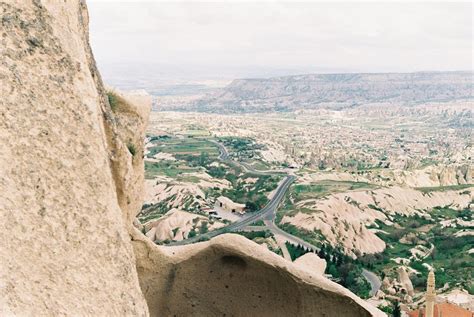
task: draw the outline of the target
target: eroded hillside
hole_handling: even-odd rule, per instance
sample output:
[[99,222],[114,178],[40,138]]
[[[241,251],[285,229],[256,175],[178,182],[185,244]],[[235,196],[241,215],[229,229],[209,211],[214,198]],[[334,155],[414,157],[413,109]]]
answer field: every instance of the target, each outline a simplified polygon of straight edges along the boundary
[[[285,113],[231,115],[175,112],[152,112],[149,135],[167,140],[153,145],[153,165],[145,165],[152,183],[159,183],[148,192],[156,199],[144,207],[144,211],[160,208],[169,202],[177,203],[172,207],[185,209],[196,217],[206,217],[209,223],[215,220],[214,215],[221,214],[213,196],[216,186],[202,187],[203,179],[195,178],[197,170],[207,171],[213,181],[218,180],[212,169],[223,163],[218,160],[209,164],[202,157],[202,153],[214,153],[218,147],[202,146],[207,142],[220,144],[234,163],[248,168],[296,177],[277,209],[276,216],[265,214],[249,209],[246,215],[236,217],[229,228],[285,258],[294,260],[311,250],[327,261],[325,273],[361,296],[368,297],[370,288],[365,283],[363,268],[387,279],[372,299],[382,307],[390,307],[390,303],[384,300],[386,294],[392,301],[399,300],[410,306],[421,297],[428,270],[434,268],[445,293],[458,288],[472,289],[470,274],[472,254],[473,169],[472,160],[472,101],[424,104],[408,107],[401,106],[369,105],[343,110],[298,111]],[[160,213],[148,214],[157,223],[161,218],[170,225],[164,227],[168,243],[185,243],[192,241],[193,231],[173,237],[172,232],[179,233],[190,225],[169,222],[163,215],[169,206]],[[171,188],[200,188],[200,200],[194,208]],[[413,282],[414,293],[406,297],[399,290],[408,288],[398,273],[402,268]],[[241,203],[248,203],[252,186],[241,186]],[[237,173],[231,178],[236,184],[251,181],[245,173]],[[196,227],[195,232],[205,238],[220,229],[208,233]],[[257,217],[253,223],[246,223],[246,217]],[[183,151],[189,155],[183,160]]]
[[246,112],[292,111],[324,108],[343,109],[365,104],[376,103],[411,105],[429,102],[439,102],[473,99],[472,84],[472,72],[420,72],[418,73],[387,73],[367,74],[363,73],[343,74],[311,74],[270,78],[240,79],[235,80],[224,88],[215,91],[199,98],[188,100],[183,100],[178,104],[160,102],[160,110],[174,110],[239,113]]

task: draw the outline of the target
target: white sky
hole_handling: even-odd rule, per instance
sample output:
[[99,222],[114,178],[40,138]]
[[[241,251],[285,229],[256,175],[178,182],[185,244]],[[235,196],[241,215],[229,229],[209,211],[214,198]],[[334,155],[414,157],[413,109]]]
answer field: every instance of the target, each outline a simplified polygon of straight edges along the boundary
[[472,70],[473,8],[470,2],[369,2],[298,2],[252,1],[227,2],[173,1],[122,2],[109,0],[89,0],[91,42],[95,56],[103,73],[122,68],[139,68],[143,71],[159,70],[165,76],[180,78],[200,79],[216,77],[258,77],[281,74],[321,72],[398,72],[428,70]]

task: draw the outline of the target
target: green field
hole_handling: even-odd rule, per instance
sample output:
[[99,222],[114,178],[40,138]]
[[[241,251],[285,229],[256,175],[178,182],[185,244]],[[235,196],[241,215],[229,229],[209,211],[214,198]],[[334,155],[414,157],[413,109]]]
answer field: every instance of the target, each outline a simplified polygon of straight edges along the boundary
[[[235,161],[228,161],[224,162],[219,159],[219,147],[207,137],[200,137],[196,130],[184,137],[182,135],[176,136],[154,137],[150,135],[152,144],[146,157],[152,158],[159,153],[171,154],[176,160],[162,159],[156,162],[145,161],[145,179],[154,179],[159,176],[165,176],[180,182],[197,183],[201,180],[190,173],[204,172],[216,179],[227,180],[231,185],[229,189],[209,188],[205,189],[206,199],[214,198],[223,195],[236,202],[246,204],[249,211],[255,211],[263,207],[268,201],[267,194],[276,188],[278,183],[283,178],[281,176],[254,174],[245,170]],[[236,138],[225,138],[220,140],[228,145],[230,155],[235,159],[249,159],[246,155],[250,155],[255,159],[252,153],[258,146],[253,141]],[[147,214],[161,215],[166,205],[162,203],[157,207],[147,209],[146,220],[151,219]],[[258,178],[253,184],[244,181],[248,178]],[[194,211],[196,207],[190,206],[190,211]],[[181,206],[185,211],[187,206]]]
[[178,137],[169,138],[165,138],[159,139],[153,142],[155,146],[150,148],[150,152],[147,156],[151,158],[155,154],[160,152],[174,154],[193,155],[198,156],[202,153],[207,153],[211,157],[217,157],[219,153],[218,147],[213,143],[206,139],[196,137],[192,137],[188,136],[189,137],[176,138]]
[[362,182],[340,181],[324,180],[319,182],[311,184],[299,184],[293,185],[290,189],[290,195],[295,201],[299,201],[307,199],[317,198],[321,198],[335,193],[342,192],[352,191],[357,190],[369,190],[377,188],[377,186],[368,183]]
[[191,167],[187,165],[180,162],[165,160],[158,162],[151,162],[145,161],[145,179],[153,179],[157,176],[167,176],[173,178],[179,178],[182,174],[196,172],[200,170],[199,168]]

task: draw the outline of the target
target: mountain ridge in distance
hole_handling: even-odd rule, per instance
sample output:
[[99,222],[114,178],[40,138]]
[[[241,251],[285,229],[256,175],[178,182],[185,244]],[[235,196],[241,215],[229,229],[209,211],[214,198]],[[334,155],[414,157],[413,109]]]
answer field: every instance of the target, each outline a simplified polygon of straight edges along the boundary
[[469,100],[473,98],[473,71],[450,71],[436,72],[427,71],[410,73],[351,73],[329,74],[313,74],[258,78],[236,79],[224,88],[218,89],[197,98],[193,98],[189,101],[175,104],[162,104],[159,110],[167,110],[229,113],[252,112],[290,111],[308,109],[331,108],[342,109],[370,103],[395,103],[401,105],[412,105],[429,102],[442,102],[458,100]]

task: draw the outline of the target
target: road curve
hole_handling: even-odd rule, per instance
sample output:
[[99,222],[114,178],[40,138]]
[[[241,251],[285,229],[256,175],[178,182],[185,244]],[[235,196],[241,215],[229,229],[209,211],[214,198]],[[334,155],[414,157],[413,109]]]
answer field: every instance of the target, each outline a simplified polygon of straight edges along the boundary
[[[286,232],[278,227],[275,223],[276,212],[279,205],[283,199],[287,191],[296,178],[296,176],[286,174],[285,178],[278,186],[269,202],[261,210],[247,215],[240,220],[222,228],[211,231],[201,235],[179,241],[174,241],[167,244],[169,246],[185,245],[208,239],[224,233],[248,229],[250,225],[258,220],[264,220],[265,226],[261,226],[261,229],[268,229],[274,234],[280,236],[293,245],[300,245],[308,250],[317,251],[320,249],[300,238]],[[256,170],[248,164],[231,160],[228,152],[223,144],[215,141],[210,141],[218,146],[220,153],[218,157],[221,160],[234,165],[239,165],[251,173],[264,175],[273,174],[281,174],[281,170],[276,171],[268,170],[264,171]]]
[[375,296],[378,291],[380,288],[382,283],[381,282],[379,278],[376,274],[365,269],[363,269],[362,274],[367,281],[368,281],[371,286],[370,296]]
[[[250,225],[256,221],[262,219],[274,219],[276,213],[276,209],[283,199],[286,192],[289,188],[296,178],[296,176],[287,174],[283,181],[277,187],[273,196],[267,204],[260,210],[247,215],[240,220],[222,228],[211,231],[201,235],[179,241],[174,241],[167,244],[169,246],[185,245],[208,239],[227,232],[238,231]],[[218,157],[221,160],[231,164],[240,165],[249,172],[256,174],[268,175],[269,174],[280,174],[282,171],[273,171],[269,170],[263,171],[256,170],[248,164],[237,162],[229,158],[228,152],[224,145],[215,141],[210,141],[218,146],[220,153]],[[285,236],[290,234],[286,233]]]
[[264,208],[258,211],[248,215],[244,217],[240,220],[222,228],[211,231],[201,235],[179,241],[169,242],[168,246],[184,245],[212,238],[220,234],[239,230],[261,219],[265,218],[265,216],[269,214],[274,213],[276,209],[284,197],[285,194],[291,184],[296,178],[295,176],[289,175],[280,184],[277,188],[274,195]]
[[[294,245],[299,245],[314,252],[319,251],[319,248],[314,245],[279,228],[275,223],[276,212],[279,205],[283,199],[285,194],[291,185],[295,180],[297,176],[286,174],[285,178],[278,186],[273,196],[264,208],[256,212],[247,215],[240,220],[220,229],[217,229],[201,235],[179,241],[170,242],[167,246],[175,246],[191,244],[199,241],[206,240],[221,234],[236,231],[256,230],[269,229],[274,235],[279,237]],[[228,152],[224,145],[215,141],[210,141],[218,146],[220,153],[218,157],[221,160],[233,165],[239,165],[249,172],[262,175],[275,174],[280,174],[285,171],[277,171],[267,170],[263,171],[255,169],[247,163],[233,161],[229,156]],[[381,287],[381,282],[377,275],[367,270],[363,269],[362,274],[366,280],[370,283],[371,287],[370,296],[374,296]],[[263,220],[266,226],[250,226],[258,220]],[[288,250],[281,250],[286,251],[285,258],[289,258],[290,261]]]

